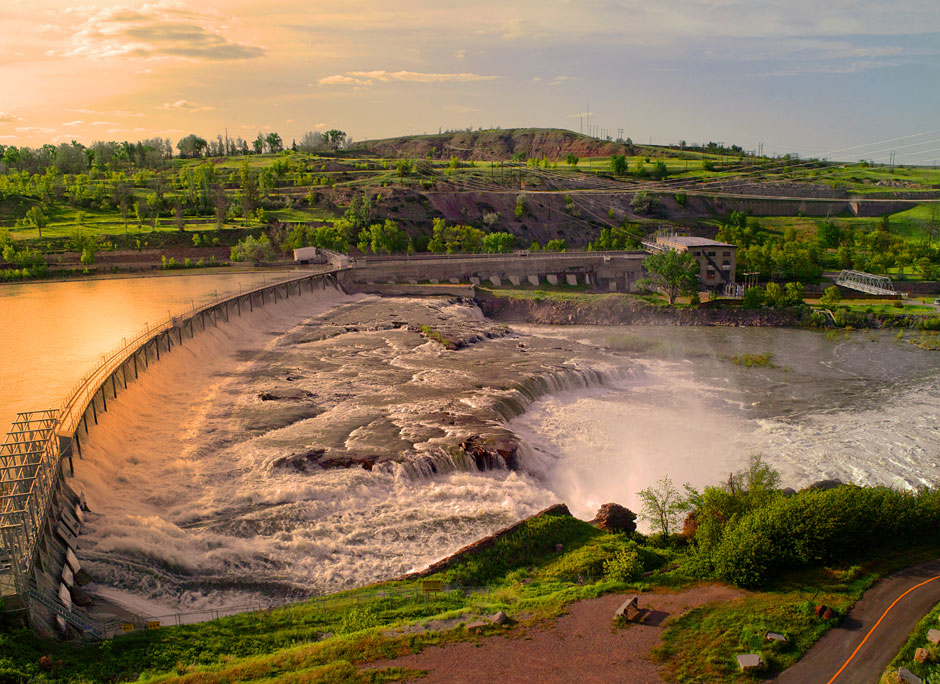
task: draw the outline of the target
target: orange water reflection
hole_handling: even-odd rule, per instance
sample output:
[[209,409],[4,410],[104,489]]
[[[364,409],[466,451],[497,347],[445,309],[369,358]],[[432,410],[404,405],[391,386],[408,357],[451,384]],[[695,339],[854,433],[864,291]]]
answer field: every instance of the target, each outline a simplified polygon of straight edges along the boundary
[[210,274],[103,280],[18,284],[0,286],[0,423],[0,434],[5,433],[17,412],[58,407],[75,384],[108,352],[122,344],[123,338],[133,338],[148,325],[157,324],[173,314],[220,296],[284,278],[276,274]]

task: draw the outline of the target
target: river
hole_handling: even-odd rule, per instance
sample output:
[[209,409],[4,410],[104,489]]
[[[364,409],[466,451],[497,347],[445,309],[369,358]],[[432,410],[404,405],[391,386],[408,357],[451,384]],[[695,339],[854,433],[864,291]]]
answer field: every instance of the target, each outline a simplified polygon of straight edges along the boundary
[[[638,509],[636,492],[664,477],[697,487],[718,483],[757,452],[782,473],[784,485],[800,487],[822,478],[909,488],[940,479],[940,437],[936,425],[940,373],[936,356],[883,331],[849,333],[757,328],[503,326],[483,319],[476,307],[455,300],[352,297],[330,290],[270,306],[209,331],[175,350],[114,400],[87,442],[72,485],[85,493],[90,507],[77,553],[98,584],[92,590],[148,615],[279,601],[364,584],[421,567],[488,533],[561,500],[584,519],[609,500]],[[520,437],[516,470],[476,470],[466,459],[474,444],[505,446]],[[730,359],[742,354],[770,354],[767,366],[744,367]],[[58,312],[87,311],[89,318],[106,315],[77,300]],[[448,350],[433,337],[460,342],[462,349]],[[45,317],[52,339],[59,316]]]

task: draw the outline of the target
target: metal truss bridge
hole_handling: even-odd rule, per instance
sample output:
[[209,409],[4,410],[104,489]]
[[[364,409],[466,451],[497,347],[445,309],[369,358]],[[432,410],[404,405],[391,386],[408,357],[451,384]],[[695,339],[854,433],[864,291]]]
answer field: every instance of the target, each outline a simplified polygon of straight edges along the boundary
[[892,282],[889,278],[868,273],[850,270],[842,270],[839,275],[836,281],[837,285],[874,295],[900,296],[900,294],[896,291]]

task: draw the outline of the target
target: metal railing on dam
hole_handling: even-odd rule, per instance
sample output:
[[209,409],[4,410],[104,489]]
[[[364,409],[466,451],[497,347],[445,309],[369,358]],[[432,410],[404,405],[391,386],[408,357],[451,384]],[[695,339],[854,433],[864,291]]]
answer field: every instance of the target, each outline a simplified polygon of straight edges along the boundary
[[[60,408],[19,414],[0,450],[0,597],[10,601],[7,606],[31,610],[32,605],[49,607],[42,601],[30,602],[37,593],[36,583],[37,559],[43,552],[46,561],[39,570],[56,583],[61,569],[60,606],[53,612],[76,627],[84,623],[78,615],[74,621],[67,616],[73,609],[61,592],[68,593],[74,573],[66,567],[66,556],[73,566],[77,564],[71,542],[78,533],[81,511],[72,512],[61,490],[67,461],[70,474],[74,474],[73,454],[81,457],[81,434],[87,436],[90,426],[97,424],[99,412],[108,411],[108,401],[113,400],[164,354],[210,327],[265,306],[337,285],[335,269],[282,279],[275,283],[228,296],[170,317],[158,325],[147,327],[141,334],[101,357],[101,362],[75,385]],[[56,544],[42,539],[55,535],[65,543],[65,550],[54,555],[50,549]],[[54,556],[58,569],[47,567]]]

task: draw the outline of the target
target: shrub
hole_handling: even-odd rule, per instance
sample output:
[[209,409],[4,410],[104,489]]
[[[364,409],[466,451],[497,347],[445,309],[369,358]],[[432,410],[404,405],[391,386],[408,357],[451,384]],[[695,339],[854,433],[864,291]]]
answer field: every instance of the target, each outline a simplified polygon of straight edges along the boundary
[[687,202],[687,197],[685,192],[679,191],[675,196],[675,200],[680,207],[685,207]]
[[764,305],[765,297],[765,289],[759,286],[746,289],[743,294],[742,303],[745,308],[759,308]]
[[916,493],[902,492],[888,488],[869,488],[842,486],[827,491],[806,490],[792,497],[779,496],[743,516],[737,524],[729,526],[712,555],[717,578],[742,586],[752,587],[763,585],[783,570],[850,560],[872,548],[895,548],[912,540],[935,541],[940,535],[940,491],[926,490]]
[[829,307],[837,305],[842,299],[838,286],[829,286],[825,291],[823,295],[820,299],[820,304]]
[[604,562],[604,577],[610,580],[622,582],[630,582],[639,579],[642,575],[644,568],[636,543],[631,541],[631,544],[617,552],[613,557]]

